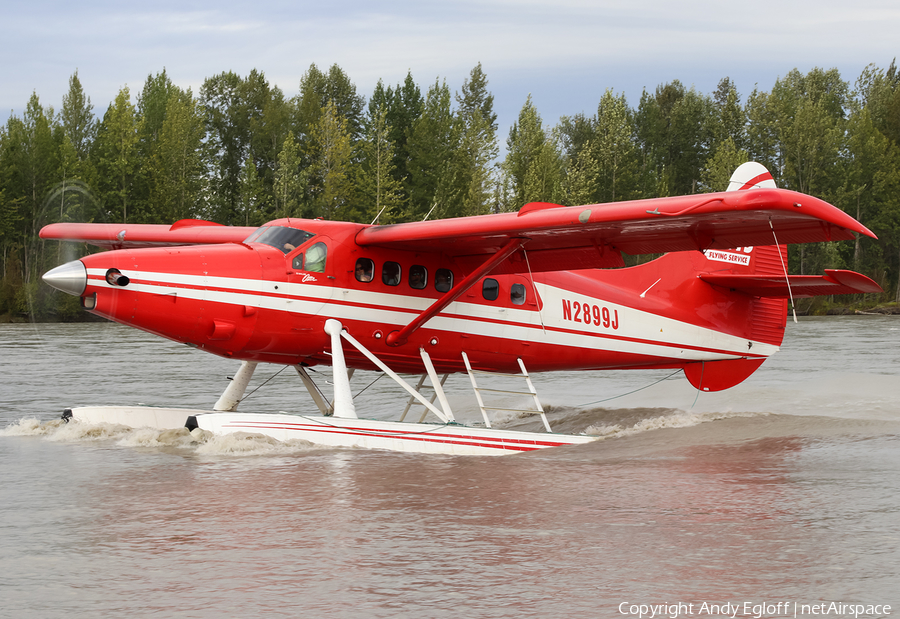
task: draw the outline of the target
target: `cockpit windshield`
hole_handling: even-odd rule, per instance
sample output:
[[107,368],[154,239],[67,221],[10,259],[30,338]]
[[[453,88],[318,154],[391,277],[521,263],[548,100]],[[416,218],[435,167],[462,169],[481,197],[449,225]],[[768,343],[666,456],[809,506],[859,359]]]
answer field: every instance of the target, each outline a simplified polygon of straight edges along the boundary
[[264,226],[253,232],[243,243],[261,243],[269,245],[287,254],[295,249],[314,236],[314,234],[303,230],[279,226]]

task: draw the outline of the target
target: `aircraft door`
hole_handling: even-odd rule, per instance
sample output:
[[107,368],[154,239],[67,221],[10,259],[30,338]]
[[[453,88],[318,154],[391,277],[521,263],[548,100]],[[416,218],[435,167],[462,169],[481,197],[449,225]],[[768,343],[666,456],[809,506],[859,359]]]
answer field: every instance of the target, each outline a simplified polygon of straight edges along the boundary
[[309,315],[321,315],[324,307],[333,296],[335,283],[334,268],[335,256],[331,255],[334,245],[331,239],[323,235],[317,235],[295,251],[289,253],[286,257],[286,265],[288,274],[289,292],[293,303],[297,304],[296,312]]

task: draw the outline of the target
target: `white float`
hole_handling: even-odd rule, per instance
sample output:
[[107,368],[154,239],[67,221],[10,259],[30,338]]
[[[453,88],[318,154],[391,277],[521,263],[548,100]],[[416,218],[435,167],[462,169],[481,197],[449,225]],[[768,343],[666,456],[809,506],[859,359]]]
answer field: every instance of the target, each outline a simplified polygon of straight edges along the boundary
[[[518,393],[533,398],[534,408],[513,410],[518,413],[540,415],[547,432],[527,432],[492,428],[481,393],[490,389],[479,388],[467,357],[463,357],[485,421],[485,427],[463,425],[456,422],[438,376],[426,352],[419,350],[440,408],[419,393],[425,377],[413,388],[345,331],[339,321],[327,320],[325,328],[332,341],[332,361],[335,392],[334,403],[329,402],[301,366],[294,366],[322,414],[317,416],[240,412],[236,409],[257,365],[246,360],[212,410],[169,408],[104,406],[71,408],[64,412],[63,419],[89,423],[110,423],[135,427],[148,427],[157,429],[198,428],[217,434],[241,432],[265,435],[280,441],[297,440],[333,447],[381,449],[404,452],[464,455],[504,455],[555,447],[588,443],[598,439],[592,436],[552,433],[525,367],[520,361],[521,375],[514,375],[525,379],[529,390]],[[353,401],[342,348],[342,337],[361,352],[410,394],[410,404],[416,400],[439,419],[441,423],[424,423],[424,416],[418,423],[404,421],[409,404],[398,422],[358,418]]]

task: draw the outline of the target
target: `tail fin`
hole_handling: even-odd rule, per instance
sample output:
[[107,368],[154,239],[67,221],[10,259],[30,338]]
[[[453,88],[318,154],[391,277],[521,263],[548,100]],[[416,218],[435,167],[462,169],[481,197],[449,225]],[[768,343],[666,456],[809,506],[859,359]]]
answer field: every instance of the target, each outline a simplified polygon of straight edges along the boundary
[[[717,289],[745,297],[748,301],[748,319],[745,334],[749,341],[758,341],[780,346],[787,320],[787,298],[820,295],[878,292],[882,289],[872,280],[860,274],[849,271],[827,270],[825,276],[787,276],[787,245],[771,245],[705,252],[707,272],[698,273],[697,277]],[[706,391],[726,389],[743,381],[761,365],[764,359],[747,359],[688,364],[684,369],[685,375],[695,388]],[[777,187],[767,168],[756,162],[747,162],[737,168],[730,179],[727,191],[734,191]]]
[[738,167],[732,175],[729,181],[726,191],[734,191],[761,188],[777,188],[776,183],[768,170],[763,165],[756,162],[746,162]]
[[[844,271],[829,272],[824,276],[787,276],[787,245],[778,245],[774,232],[771,245],[716,250],[671,252],[653,261],[635,267],[598,272],[597,278],[605,283],[644,299],[642,306],[649,312],[657,311],[670,318],[737,337],[748,343],[743,357],[727,360],[687,363],[684,367],[685,375],[695,388],[705,391],[717,391],[732,387],[751,375],[783,340],[787,318],[788,290],[794,291],[797,284],[806,294],[839,294],[880,291],[876,283],[861,275]],[[741,165],[730,178],[728,191],[750,190],[775,188],[774,179],[762,165],[752,162]]]
[[[771,246],[742,247],[731,250],[705,252],[707,272],[723,276],[779,278],[784,281],[787,259],[787,248],[784,244]],[[782,298],[753,297],[741,294],[736,288],[728,287],[728,294],[737,294],[745,298],[747,320],[745,324],[744,336],[751,342],[756,341],[778,346],[782,343],[787,317],[787,300]],[[763,363],[764,359],[745,358],[734,360],[688,364],[684,369],[685,375],[696,389],[706,391],[716,391],[729,388],[745,380]],[[756,162],[746,162],[737,168],[730,178],[726,191],[737,191],[761,188],[776,188],[776,184],[768,169]],[[704,273],[698,273],[698,278],[705,280]]]

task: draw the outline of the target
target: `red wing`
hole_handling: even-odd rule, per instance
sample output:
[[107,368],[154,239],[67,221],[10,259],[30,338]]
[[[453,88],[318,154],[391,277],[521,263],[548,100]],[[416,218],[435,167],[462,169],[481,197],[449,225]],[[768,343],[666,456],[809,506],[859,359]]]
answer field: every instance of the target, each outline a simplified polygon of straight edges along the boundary
[[171,225],[137,224],[106,224],[60,223],[52,224],[43,228],[40,233],[40,238],[84,242],[107,249],[177,246],[205,244],[238,243],[246,239],[257,227],[232,227],[201,220],[181,220]]
[[[834,206],[811,196],[783,189],[751,190],[570,207],[543,204],[527,205],[517,213],[511,213],[370,227],[360,231],[356,240],[361,245],[423,251],[439,250],[455,258],[496,253],[510,238],[521,237],[529,239],[525,246],[532,270],[552,270],[612,266],[621,261],[619,253],[638,254],[769,245],[778,244],[854,239],[854,232],[875,237],[868,229]],[[545,251],[549,260],[541,260]]]
[[711,284],[725,287],[759,297],[787,298],[792,294],[794,298],[818,296],[864,293],[879,293],[884,291],[879,285],[868,277],[851,271],[825,269],[825,276],[790,276],[790,292],[783,276],[761,276],[749,274],[727,274],[711,273],[698,275],[701,279]]

